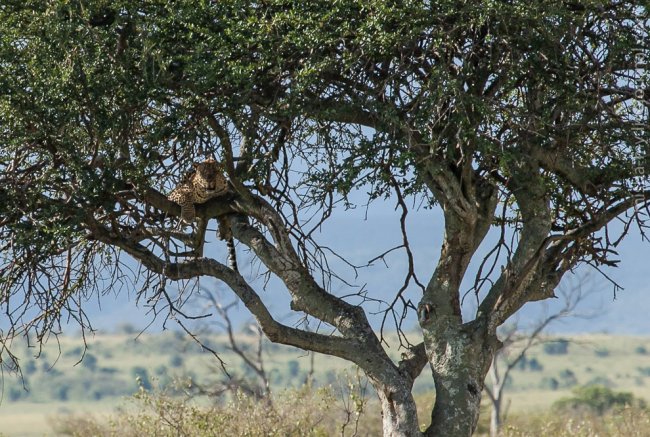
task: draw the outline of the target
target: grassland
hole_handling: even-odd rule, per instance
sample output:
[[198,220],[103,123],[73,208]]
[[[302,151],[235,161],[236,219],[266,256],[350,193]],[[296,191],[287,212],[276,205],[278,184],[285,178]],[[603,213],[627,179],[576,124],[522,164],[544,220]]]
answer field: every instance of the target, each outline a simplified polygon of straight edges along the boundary
[[[117,408],[129,408],[128,396],[138,390],[138,378],[146,384],[153,379],[156,386],[164,388],[177,378],[190,378],[196,383],[207,386],[225,377],[212,355],[178,333],[136,335],[132,333],[98,335],[89,340],[83,361],[79,362],[85,350],[79,338],[61,337],[59,345],[52,343],[34,360],[39,351],[24,348],[21,363],[28,392],[24,392],[20,380],[13,375],[4,374],[3,400],[0,406],[0,433],[5,436],[41,436],[50,433],[48,417],[69,413],[99,416],[111,414]],[[546,344],[539,344],[528,351],[524,365],[514,370],[507,391],[510,414],[540,413],[549,408],[554,401],[570,394],[573,387],[590,384],[606,385],[615,390],[631,392],[638,397],[650,400],[650,337],[629,337],[590,334],[563,338],[569,340],[567,352],[563,354],[551,354]],[[302,385],[311,369],[312,359],[304,351],[265,343],[264,364],[274,390]],[[335,392],[354,371],[347,363],[331,357],[317,356],[312,362],[315,384],[321,386],[332,385]],[[233,376],[246,377],[252,374],[229,349],[226,337],[214,334],[204,337],[209,345],[218,352]],[[432,382],[426,370],[416,383],[415,390],[419,402],[424,409],[433,399]],[[238,338],[243,349],[253,353],[256,346],[256,338],[243,334]],[[400,353],[396,346],[390,352],[396,356]]]

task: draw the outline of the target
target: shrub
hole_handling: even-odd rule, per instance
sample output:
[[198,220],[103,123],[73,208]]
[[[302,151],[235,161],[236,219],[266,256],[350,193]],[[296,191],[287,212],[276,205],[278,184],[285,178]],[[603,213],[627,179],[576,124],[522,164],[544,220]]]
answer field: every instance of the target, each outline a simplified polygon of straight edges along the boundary
[[540,363],[536,358],[533,358],[529,360],[527,364],[530,371],[541,371],[543,370],[543,366]]
[[111,437],[115,436],[136,437],[151,435],[163,437],[174,436],[199,437],[210,435],[236,436],[307,437],[324,437],[336,434],[336,424],[329,420],[324,419],[335,399],[327,390],[312,391],[303,389],[285,392],[269,402],[239,395],[225,405],[208,408],[200,407],[190,401],[177,399],[161,394],[154,395],[141,389],[134,397],[138,407],[137,411],[131,413],[124,411],[107,421],[85,416],[62,416],[50,420],[57,435]]
[[552,341],[544,344],[544,352],[550,355],[563,355],[568,353],[568,349],[569,341],[565,339],[557,339],[559,340]]
[[87,353],[84,357],[82,363],[83,366],[93,372],[97,369],[97,362],[98,362],[97,358],[93,355],[89,353]]
[[176,354],[170,358],[170,366],[175,367],[181,367],[183,364],[183,359],[180,355]]
[[20,388],[16,387],[11,387],[8,391],[8,398],[10,402],[14,402],[19,400],[22,398],[27,396],[27,392],[24,390]]
[[300,365],[298,361],[296,360],[290,360],[288,363],[288,372],[290,377],[293,378],[297,377],[299,374],[300,369]]
[[601,386],[611,388],[615,386],[616,384],[610,379],[604,376],[598,376],[586,382],[585,386]]
[[601,416],[607,411],[617,408],[621,408],[627,406],[633,406],[641,408],[645,407],[644,402],[634,397],[633,393],[623,392],[616,392],[607,387],[599,386],[582,386],[573,390],[573,397],[563,398],[557,401],[553,405],[554,409],[559,410],[585,410]]
[[23,371],[25,375],[30,375],[34,374],[37,370],[37,368],[35,360],[31,359],[32,360],[27,361],[25,365],[23,367]]
[[650,414],[647,410],[635,408],[625,408],[619,411],[607,413],[601,416],[590,414],[583,414],[578,418],[572,413],[554,413],[510,415],[501,435],[503,437],[526,437],[541,436],[564,437],[585,437],[589,436],[608,437],[638,437],[647,436],[650,428]]
[[540,388],[545,389],[556,390],[558,389],[560,385],[559,381],[555,378],[551,377],[544,377],[540,383]]
[[578,383],[577,378],[575,374],[572,370],[568,369],[564,369],[564,370],[560,372],[561,385],[564,387],[570,387],[574,386]]
[[136,366],[131,369],[131,374],[133,378],[137,381],[139,386],[145,390],[151,390],[152,386],[148,373],[146,369],[140,366]]
[[606,348],[599,348],[594,351],[594,352],[597,357],[606,357],[610,355],[610,353],[608,349]]
[[68,401],[69,397],[69,386],[63,385],[52,386],[52,398],[58,401],[64,401],[62,402]]
[[67,357],[79,357],[83,355],[84,349],[82,346],[78,346],[67,350],[63,355]]
[[642,355],[644,355],[648,354],[648,353],[647,349],[643,346],[642,345],[635,348],[635,353]]

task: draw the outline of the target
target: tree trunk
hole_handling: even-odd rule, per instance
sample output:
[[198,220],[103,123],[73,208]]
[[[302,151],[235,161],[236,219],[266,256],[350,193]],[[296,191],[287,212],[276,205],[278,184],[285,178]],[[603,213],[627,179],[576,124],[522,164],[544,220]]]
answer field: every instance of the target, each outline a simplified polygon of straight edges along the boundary
[[498,437],[501,426],[501,398],[498,394],[492,402],[491,416],[490,421],[490,437]]
[[402,389],[388,392],[378,391],[379,398],[381,403],[382,412],[383,432],[383,437],[414,437],[422,435],[419,426],[416,405],[411,393],[411,389],[407,387],[403,387]]
[[424,434],[428,436],[469,437],[474,433],[478,422],[481,398],[485,378],[497,346],[497,341],[483,334],[485,329],[476,329],[475,323],[463,325],[446,324],[442,322],[437,326],[444,325],[441,329],[425,332],[425,342],[433,374],[436,390],[436,398],[432,416],[432,423]]

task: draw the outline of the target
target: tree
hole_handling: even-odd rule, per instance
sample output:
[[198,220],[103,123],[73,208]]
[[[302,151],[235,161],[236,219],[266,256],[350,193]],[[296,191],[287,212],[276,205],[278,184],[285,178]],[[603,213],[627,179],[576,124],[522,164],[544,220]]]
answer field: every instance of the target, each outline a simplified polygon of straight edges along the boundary
[[[182,322],[184,295],[170,292],[202,276],[220,279],[244,303],[270,340],[342,358],[362,368],[381,400],[384,435],[470,435],[476,427],[485,376],[500,344],[496,329],[527,302],[549,299],[563,275],[581,265],[616,265],[614,248],[634,225],[643,235],[648,216],[648,8],[635,2],[494,2],[363,1],[155,2],[46,2],[27,0],[0,6],[0,295],[7,326],[0,340],[3,363],[12,361],[11,338],[32,333],[38,342],[57,332],[62,318],[89,327],[84,300],[117,286],[140,286],[139,296]],[[406,271],[403,284],[387,303],[381,328],[374,330],[364,309],[373,296],[352,287],[344,298],[329,292],[331,283],[344,284],[328,262],[336,255],[318,243],[315,231],[332,215],[344,212],[364,192],[362,203],[392,199],[399,209]],[[211,200],[197,208],[199,221],[228,216],[234,237],[289,293],[292,311],[319,322],[319,333],[283,324],[267,309],[268,302],[251,281],[212,257],[196,257],[183,246],[194,237],[178,230],[179,207],[164,197],[194,162],[213,155],[224,162],[233,194]],[[444,219],[444,239],[437,264],[424,280],[417,276],[406,223],[412,205],[441,209]],[[404,352],[399,362],[392,361],[382,344],[382,331],[392,319],[399,330],[406,316],[416,312],[423,341],[412,345],[402,337]],[[437,393],[430,427],[421,431],[411,390],[413,380],[429,365]],[[482,242],[494,248],[481,260],[473,289],[479,307],[472,318],[461,314],[461,283]],[[130,257],[141,264],[138,276],[125,264]]]
[[573,390],[574,396],[562,398],[555,402],[553,406],[556,410],[587,410],[601,416],[610,409],[617,408],[630,407],[645,408],[645,402],[635,397],[632,393],[626,392],[616,392],[607,387],[594,385],[579,387]]
[[[528,331],[524,331],[515,325],[507,326],[501,332],[500,339],[502,346],[493,356],[489,374],[491,381],[491,385],[486,385],[484,389],[491,404],[490,423],[490,437],[497,437],[500,433],[505,414],[504,407],[505,394],[511,373],[514,369],[521,368],[521,364],[528,364],[531,371],[541,370],[536,358],[526,362],[526,355],[530,348],[544,341],[542,337],[545,329],[552,323],[563,318],[579,316],[575,312],[576,307],[585,297],[580,282],[566,292],[560,291],[564,302],[561,308],[544,317],[533,325]],[[565,377],[575,379],[575,375],[569,370],[570,374],[566,374]],[[554,390],[558,388],[549,380],[550,388]]]
[[[254,347],[249,347],[247,343],[237,338],[229,312],[236,305],[237,301],[222,305],[219,295],[203,287],[200,297],[209,308],[215,310],[220,319],[210,321],[227,335],[228,342],[226,348],[239,357],[240,365],[244,370],[245,375],[241,377],[229,374],[215,383],[206,385],[193,384],[194,391],[198,394],[207,395],[214,399],[218,399],[228,392],[235,396],[242,395],[251,396],[258,400],[263,400],[268,403],[268,407],[272,407],[269,376],[265,367],[264,356],[266,352],[264,346],[264,335],[258,324],[250,323],[245,327],[246,337],[254,339]],[[213,332],[210,326],[205,326],[204,331]]]
[[82,364],[83,366],[93,372],[97,371],[97,364],[98,360],[95,355],[89,354],[85,354]]

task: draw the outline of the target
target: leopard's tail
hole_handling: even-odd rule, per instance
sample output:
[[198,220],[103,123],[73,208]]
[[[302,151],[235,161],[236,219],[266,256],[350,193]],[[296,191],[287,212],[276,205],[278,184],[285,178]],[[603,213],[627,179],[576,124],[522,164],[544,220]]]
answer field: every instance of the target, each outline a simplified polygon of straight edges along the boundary
[[217,231],[217,235],[219,239],[226,241],[227,253],[227,263],[228,267],[235,271],[238,271],[236,255],[235,246],[230,223],[229,216],[224,216],[219,221],[219,225]]
[[226,240],[227,254],[227,259],[228,267],[233,270],[238,272],[238,269],[234,241],[235,240],[231,237]]

